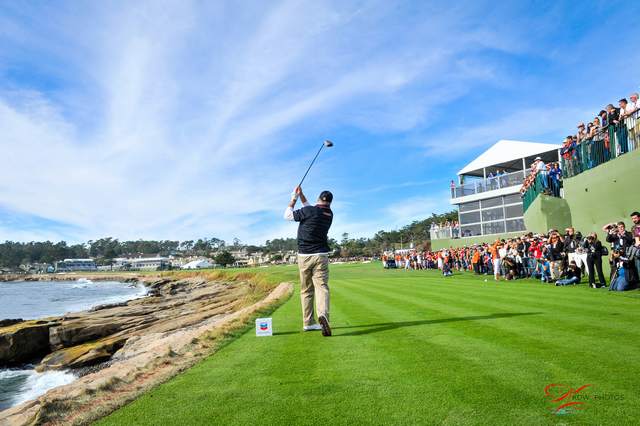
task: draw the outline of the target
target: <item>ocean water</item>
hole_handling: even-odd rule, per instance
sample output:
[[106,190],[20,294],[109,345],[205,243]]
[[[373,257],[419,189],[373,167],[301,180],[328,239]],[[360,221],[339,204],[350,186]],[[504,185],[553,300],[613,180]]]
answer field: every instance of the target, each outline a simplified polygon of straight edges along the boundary
[[[69,312],[83,311],[102,304],[122,302],[147,295],[144,286],[111,281],[93,281],[82,278],[74,281],[0,282],[0,319],[11,319],[15,318],[30,319],[62,315]],[[70,383],[77,377],[70,371],[51,371],[37,374],[30,364],[14,368],[0,369],[0,411],[23,402],[36,398],[52,388]]]
[[146,295],[146,289],[140,285],[134,285],[113,281],[93,281],[81,278],[75,281],[26,281],[0,282],[0,319],[18,318],[27,319],[35,319],[50,316],[58,316],[70,312],[76,312],[89,309],[94,306],[107,303],[117,303]]
[[40,373],[37,372],[29,365],[20,368],[10,369],[0,369],[0,412],[3,410],[38,397],[50,389],[70,383],[77,378],[73,373],[65,371],[52,371]]

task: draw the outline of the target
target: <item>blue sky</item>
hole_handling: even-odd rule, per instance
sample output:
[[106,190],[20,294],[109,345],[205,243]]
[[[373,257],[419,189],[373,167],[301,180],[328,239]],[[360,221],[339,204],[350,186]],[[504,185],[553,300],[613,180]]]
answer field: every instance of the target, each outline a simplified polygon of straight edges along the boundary
[[393,229],[436,212],[448,211],[448,183],[460,168],[501,138],[557,143],[581,121],[589,120],[605,105],[640,89],[637,22],[640,5],[633,2],[492,2],[296,1],[212,2],[183,0],[139,2],[1,2],[0,12],[0,240],[64,240],[78,242],[110,235],[122,239],[190,239],[213,236],[253,243],[295,235],[295,226],[280,219],[289,195],[322,141],[331,138],[336,146],[322,154],[303,189],[313,198],[323,189],[333,190],[335,219],[331,235],[369,236],[381,229]]

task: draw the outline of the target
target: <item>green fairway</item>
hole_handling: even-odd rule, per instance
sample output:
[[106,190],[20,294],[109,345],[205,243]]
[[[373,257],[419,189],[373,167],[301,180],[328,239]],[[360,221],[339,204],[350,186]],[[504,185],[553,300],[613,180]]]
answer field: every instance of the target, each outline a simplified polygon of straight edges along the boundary
[[[616,293],[581,286],[557,287],[532,281],[495,282],[466,273],[447,278],[434,271],[383,270],[378,262],[365,265],[331,265],[331,312],[334,337],[324,339],[319,332],[301,333],[300,304],[297,293],[273,314],[275,336],[256,338],[253,329],[198,365],[99,422],[104,425],[307,424],[618,424],[637,424],[640,417],[640,292]],[[554,403],[544,392],[548,384],[562,384],[575,389],[590,384],[578,394]],[[586,402],[567,409],[568,414],[552,414],[553,408],[567,402]],[[265,272],[295,277],[296,269],[290,267],[269,269]],[[548,392],[560,395],[569,388],[553,387]]]

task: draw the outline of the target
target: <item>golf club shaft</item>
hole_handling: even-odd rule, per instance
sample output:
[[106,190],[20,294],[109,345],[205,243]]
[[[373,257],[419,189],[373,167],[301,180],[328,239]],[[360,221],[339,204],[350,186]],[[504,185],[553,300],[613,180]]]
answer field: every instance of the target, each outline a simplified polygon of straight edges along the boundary
[[305,173],[300,182],[298,186],[301,186],[311,168],[319,155],[324,146],[325,146],[324,143],[323,143],[313,159]]

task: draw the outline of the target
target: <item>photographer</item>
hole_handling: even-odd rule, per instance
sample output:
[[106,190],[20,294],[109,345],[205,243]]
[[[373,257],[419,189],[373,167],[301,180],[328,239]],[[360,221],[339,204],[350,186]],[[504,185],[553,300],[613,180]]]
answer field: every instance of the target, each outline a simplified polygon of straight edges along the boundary
[[633,223],[634,224],[631,231],[632,235],[634,238],[634,245],[636,250],[635,253],[635,262],[636,273],[640,276],[640,252],[639,254],[640,248],[640,212],[635,211],[630,215]]
[[617,223],[609,223],[603,227],[603,231],[607,232],[607,236],[606,241],[612,244],[612,248],[615,250],[624,252],[627,248],[634,245],[634,239],[631,233],[627,231],[624,222],[619,222]]
[[634,242],[636,246],[640,247],[640,212],[635,211],[637,212],[633,212],[630,216],[634,225],[632,228],[632,234],[634,238]]
[[625,291],[635,289],[635,282],[633,277],[634,269],[629,260],[625,255],[624,251],[614,249],[612,253],[612,261],[611,259],[613,273],[609,290],[612,291]]
[[[587,259],[586,264],[589,277],[589,286],[593,288],[598,288],[606,286],[606,283],[602,269],[602,256],[607,254],[606,249],[599,240],[596,233],[592,233],[584,240],[582,247],[587,255]],[[596,281],[595,283],[596,271],[599,281],[596,285]]]
[[616,223],[610,223],[604,226],[603,231],[607,232],[606,241],[612,244],[612,256],[610,260],[611,268],[611,278],[615,272],[616,268],[613,254],[618,251],[618,255],[624,255],[627,248],[632,246],[634,242],[633,236],[626,229],[624,222],[620,222]]
[[608,233],[606,241],[612,243],[611,270],[612,272],[610,290],[617,291],[625,291],[635,288],[635,283],[637,280],[637,274],[635,269],[634,260],[628,257],[628,252],[635,258],[635,251],[631,250],[634,246],[634,239],[631,233],[627,231],[624,222],[618,222],[617,224],[613,223],[607,224],[602,228]]

